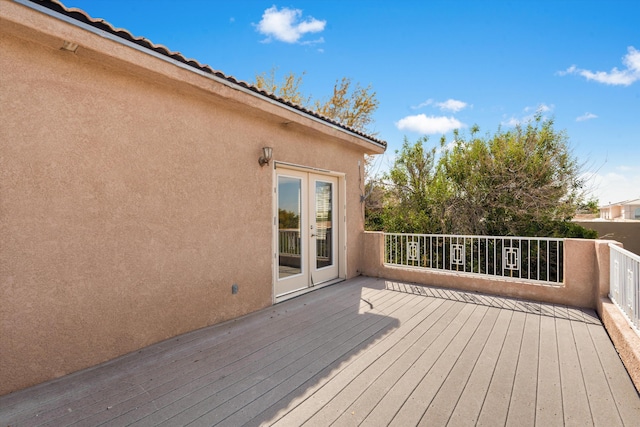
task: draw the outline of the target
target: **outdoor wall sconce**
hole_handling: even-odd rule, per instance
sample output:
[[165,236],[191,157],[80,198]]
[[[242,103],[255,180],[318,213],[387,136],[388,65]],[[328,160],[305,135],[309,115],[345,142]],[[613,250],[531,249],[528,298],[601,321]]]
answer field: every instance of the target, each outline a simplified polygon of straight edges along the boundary
[[272,154],[273,148],[271,147],[263,147],[262,150],[262,155],[259,159],[259,163],[261,167],[265,165],[268,165],[272,158]]

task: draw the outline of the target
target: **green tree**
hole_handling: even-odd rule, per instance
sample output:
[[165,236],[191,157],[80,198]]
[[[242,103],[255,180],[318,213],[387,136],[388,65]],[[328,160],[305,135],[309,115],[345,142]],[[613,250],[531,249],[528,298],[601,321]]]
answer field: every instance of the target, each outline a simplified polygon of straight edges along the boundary
[[256,76],[256,79],[254,85],[260,89],[264,90],[292,103],[305,107],[307,107],[310,101],[310,97],[305,97],[300,90],[305,72],[303,72],[301,76],[297,76],[292,73],[286,74],[281,81],[278,81],[276,77],[276,69],[272,68],[269,72],[264,72]]
[[569,222],[583,198],[580,166],[569,150],[567,133],[553,129],[553,120],[544,120],[538,115],[532,122],[508,131],[498,130],[494,135],[478,136],[479,130],[477,126],[472,127],[468,140],[458,132],[454,132],[455,142],[452,147],[446,147],[442,139],[439,153],[434,147],[428,152],[421,146],[427,141],[424,137],[411,146],[406,139],[388,176],[389,192],[384,220],[384,229],[389,231],[489,235],[552,236],[592,237],[592,232]]
[[599,214],[600,210],[599,209],[599,200],[593,197],[583,202],[582,202],[578,208],[578,213],[589,214]]
[[316,100],[314,103],[314,110],[324,116],[337,121],[351,128],[362,131],[366,131],[373,120],[372,116],[379,106],[379,102],[376,97],[376,92],[373,91],[371,85],[364,88],[357,83],[354,85],[351,79],[345,77],[335,83],[333,90],[333,94],[325,101]]
[[358,83],[354,84],[350,78],[345,77],[335,82],[331,96],[324,100],[314,99],[310,96],[304,95],[301,88],[305,72],[298,76],[291,72],[287,74],[279,81],[276,76],[276,69],[273,68],[268,72],[257,75],[254,84],[258,88],[268,91],[285,100],[299,105],[356,130],[372,134],[368,127],[373,123],[373,116],[379,105],[376,94],[371,85],[363,87]]
[[450,192],[447,202],[450,207],[447,218],[452,232],[488,235],[555,235],[559,230],[559,224],[571,220],[582,197],[582,185],[579,164],[571,154],[566,133],[555,131],[552,120],[543,120],[540,115],[526,125],[508,131],[498,130],[494,135],[483,138],[477,137],[477,128],[472,129],[471,137],[467,142],[457,133],[455,146],[445,151],[440,161],[442,173],[446,176]]
[[384,228],[386,188],[382,183],[374,179],[370,179],[365,183],[364,200],[365,229],[371,231],[382,231]]
[[383,216],[384,230],[391,232],[420,233],[428,232],[435,233],[441,231],[439,211],[443,204],[439,203],[442,196],[441,189],[441,184],[435,168],[436,148],[425,149],[424,145],[428,142],[428,137],[422,137],[412,144],[405,138],[401,149],[397,150],[394,165],[384,177],[387,189]]
[[299,215],[289,210],[279,209],[278,213],[279,221],[279,229],[300,229],[300,220]]

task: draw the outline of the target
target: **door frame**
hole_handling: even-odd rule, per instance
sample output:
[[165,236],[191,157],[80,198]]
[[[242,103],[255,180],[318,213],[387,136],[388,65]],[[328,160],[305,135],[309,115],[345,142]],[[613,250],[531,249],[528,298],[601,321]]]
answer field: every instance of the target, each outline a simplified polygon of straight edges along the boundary
[[[326,286],[331,285],[346,279],[347,251],[347,234],[346,230],[347,226],[346,207],[346,174],[344,173],[311,167],[302,166],[285,162],[274,161],[272,172],[272,219],[272,296],[274,304]],[[338,278],[312,286],[280,295],[276,295],[276,288],[278,277],[279,254],[278,247],[278,208],[277,191],[278,181],[277,177],[279,172],[285,173],[288,171],[294,171],[317,175],[323,175],[338,179],[337,187],[338,193],[336,200],[336,222],[338,229],[336,236],[338,240],[336,247],[336,260],[338,263]]]

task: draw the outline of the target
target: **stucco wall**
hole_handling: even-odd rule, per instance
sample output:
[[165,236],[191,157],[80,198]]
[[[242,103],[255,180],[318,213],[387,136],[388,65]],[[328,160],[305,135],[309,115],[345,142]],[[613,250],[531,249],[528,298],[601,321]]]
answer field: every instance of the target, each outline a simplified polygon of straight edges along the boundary
[[614,240],[623,244],[625,249],[640,255],[640,221],[630,221],[626,222],[612,221],[575,221],[580,225],[586,228],[594,230],[598,233],[599,238],[604,239]]
[[[0,294],[0,394],[73,372],[181,333],[233,318],[266,306],[272,303],[272,168],[257,165],[262,146],[273,146],[274,160],[278,160],[346,173],[348,230],[348,278],[357,274],[363,222],[359,200],[359,162],[364,158],[361,143],[273,105],[232,90],[205,78],[20,6],[2,1],[0,28],[0,192]],[[60,50],[63,38],[80,41],[77,54]],[[231,284],[239,285],[239,294],[232,295]]]

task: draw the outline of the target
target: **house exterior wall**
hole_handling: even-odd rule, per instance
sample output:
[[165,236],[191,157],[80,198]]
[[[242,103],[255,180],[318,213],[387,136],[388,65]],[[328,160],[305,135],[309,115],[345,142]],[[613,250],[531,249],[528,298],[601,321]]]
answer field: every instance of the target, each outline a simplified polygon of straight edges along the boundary
[[600,208],[600,218],[610,220],[640,220],[640,204],[636,203],[638,202],[636,199],[635,203],[623,203],[614,205],[610,205]]
[[635,220],[640,219],[640,212],[635,212],[640,208],[640,204],[627,204],[629,205],[624,205],[623,210],[623,215],[624,219],[626,219]]
[[613,219],[621,217],[622,213],[622,206],[612,206],[610,209],[610,215],[609,213],[610,218],[608,219]]
[[[262,146],[272,146],[275,160],[342,172],[346,176],[348,278],[358,274],[363,217],[359,200],[359,165],[365,152],[382,152],[357,138],[250,95],[20,5],[2,0],[0,7],[0,159],[0,337],[0,395],[84,368],[183,333],[243,315],[272,304],[273,170],[257,165]],[[60,50],[63,40],[72,40],[80,45],[76,53]],[[233,296],[231,285],[238,284],[239,292]]]

